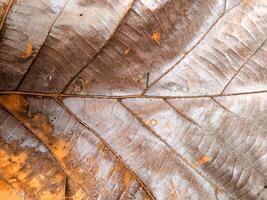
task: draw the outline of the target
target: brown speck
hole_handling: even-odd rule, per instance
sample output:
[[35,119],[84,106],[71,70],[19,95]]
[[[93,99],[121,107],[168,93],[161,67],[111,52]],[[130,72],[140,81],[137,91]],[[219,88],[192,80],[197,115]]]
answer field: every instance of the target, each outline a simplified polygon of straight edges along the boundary
[[205,155],[201,157],[200,157],[197,162],[192,166],[197,167],[206,163],[210,161],[210,157],[206,155]]
[[130,49],[131,48],[129,48],[125,50],[124,53],[126,55],[129,53]]
[[150,122],[150,125],[155,126],[157,125],[158,121],[154,119],[153,118]]
[[26,46],[26,48],[24,52],[22,53],[21,58],[26,59],[32,56],[33,52],[33,47],[31,42],[28,42]]
[[160,33],[156,31],[153,31],[151,38],[153,40],[156,42],[158,42],[156,43],[160,45]]

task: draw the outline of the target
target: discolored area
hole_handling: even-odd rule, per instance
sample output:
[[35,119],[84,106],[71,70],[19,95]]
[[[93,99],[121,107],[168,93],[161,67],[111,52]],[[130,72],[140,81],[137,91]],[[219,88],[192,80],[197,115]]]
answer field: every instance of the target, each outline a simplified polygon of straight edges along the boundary
[[[64,180],[65,174],[58,162],[44,145],[37,138],[33,136],[31,132],[24,127],[22,123],[18,121],[0,106],[0,182],[0,199],[27,199],[31,200],[40,199],[63,199],[65,195],[64,191],[65,189],[65,184]],[[48,166],[50,170],[47,170]]]
[[0,96],[0,104],[5,107],[43,142],[48,147],[55,157],[60,163],[68,176],[68,182],[70,187],[68,196],[77,196],[81,198],[98,199],[117,199],[121,198],[138,199],[150,199],[149,188],[145,188],[143,184],[121,159],[116,156],[116,152],[108,145],[98,135],[87,128],[78,121],[72,116],[54,100],[50,98],[38,98],[26,97],[19,95]]

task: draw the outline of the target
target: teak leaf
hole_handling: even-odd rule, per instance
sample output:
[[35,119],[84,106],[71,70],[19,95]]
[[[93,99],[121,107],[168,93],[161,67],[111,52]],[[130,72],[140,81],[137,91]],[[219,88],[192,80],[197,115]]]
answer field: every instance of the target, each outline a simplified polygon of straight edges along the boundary
[[65,199],[82,200],[106,199],[111,200],[228,200],[232,199],[251,200],[267,200],[267,12],[267,0],[80,0],[0,0],[0,171],[0,200],[61,200]]

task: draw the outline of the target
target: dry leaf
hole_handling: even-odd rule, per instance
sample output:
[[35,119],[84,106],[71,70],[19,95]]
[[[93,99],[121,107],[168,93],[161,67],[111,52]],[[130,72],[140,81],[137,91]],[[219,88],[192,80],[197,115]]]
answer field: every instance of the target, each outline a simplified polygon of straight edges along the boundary
[[[0,199],[54,200],[71,199],[75,200],[100,199],[115,200],[119,199],[132,200],[150,199],[165,200],[228,200],[232,199],[251,200],[266,200],[267,152],[267,5],[265,0],[240,1],[236,0],[197,0],[193,1],[173,0],[126,0],[120,1],[52,0],[46,1],[18,0],[13,2],[10,9],[2,9],[0,15],[7,16],[0,37]],[[22,56],[27,63],[15,57],[21,53],[21,46],[29,41]],[[0,0],[0,3],[10,1]]]

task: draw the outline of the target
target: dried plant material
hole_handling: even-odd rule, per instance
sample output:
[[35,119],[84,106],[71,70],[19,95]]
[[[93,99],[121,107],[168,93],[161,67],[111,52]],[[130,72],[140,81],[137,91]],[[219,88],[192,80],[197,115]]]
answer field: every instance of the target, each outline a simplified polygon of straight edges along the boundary
[[[227,200],[233,199],[248,200],[259,200],[266,199],[267,153],[267,28],[267,5],[265,0],[250,0],[246,1],[230,0],[196,0],[192,1],[182,0],[147,0],[141,2],[137,0],[110,1],[104,0],[89,1],[85,0],[52,0],[46,1],[18,0],[13,2],[9,10],[5,7],[0,12],[1,16],[8,14],[0,38],[0,199],[55,200],[69,199],[78,200],[116,199],[143,200]],[[7,5],[8,0],[0,0],[0,5]]]

